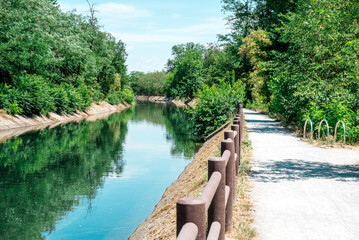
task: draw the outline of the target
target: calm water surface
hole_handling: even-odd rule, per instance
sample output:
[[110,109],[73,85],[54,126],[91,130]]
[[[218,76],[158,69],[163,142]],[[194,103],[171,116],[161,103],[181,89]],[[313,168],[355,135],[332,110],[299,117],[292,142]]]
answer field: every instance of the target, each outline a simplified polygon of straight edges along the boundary
[[106,119],[89,122],[72,123],[51,129],[28,133],[0,144],[0,239],[127,239],[139,224],[149,215],[169,184],[175,180],[192,158],[199,146],[195,138],[190,133],[190,127],[182,110],[167,105],[148,103],[138,103],[135,107],[124,112],[112,115]]

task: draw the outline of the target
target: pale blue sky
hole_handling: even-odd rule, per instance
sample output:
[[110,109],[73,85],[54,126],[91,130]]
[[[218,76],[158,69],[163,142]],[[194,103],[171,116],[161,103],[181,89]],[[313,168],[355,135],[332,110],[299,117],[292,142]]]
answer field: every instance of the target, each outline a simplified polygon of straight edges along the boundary
[[[142,0],[91,0],[90,2],[96,4],[97,16],[105,31],[109,32],[126,43],[128,56],[127,63],[129,71],[143,71],[145,72],[163,69],[167,61],[171,56],[171,47],[176,44],[191,42],[204,44],[216,41],[216,35],[228,32],[225,25],[224,15],[221,11],[222,4],[220,0],[180,0],[176,1],[166,0],[152,0],[148,1]],[[74,9],[79,13],[88,14],[88,5],[86,0],[58,0],[62,10],[67,11]]]

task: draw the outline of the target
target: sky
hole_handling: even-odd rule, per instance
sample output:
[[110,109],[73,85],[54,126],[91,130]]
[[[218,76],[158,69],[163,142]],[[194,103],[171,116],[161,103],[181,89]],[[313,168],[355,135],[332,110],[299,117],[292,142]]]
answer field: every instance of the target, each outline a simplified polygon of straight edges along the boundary
[[[216,42],[217,38],[217,34],[224,34],[230,31],[226,27],[225,16],[221,10],[222,4],[220,0],[141,0],[90,0],[91,5],[95,3],[96,15],[103,30],[110,33],[118,39],[123,41],[126,45],[126,49],[128,54],[127,61],[128,71],[140,71],[144,72],[161,71],[165,66],[169,58],[171,58],[171,49],[173,45],[191,42],[204,44],[209,43]],[[89,8],[86,0],[58,0],[60,7],[63,11],[68,11],[76,9],[77,13],[89,15]]]

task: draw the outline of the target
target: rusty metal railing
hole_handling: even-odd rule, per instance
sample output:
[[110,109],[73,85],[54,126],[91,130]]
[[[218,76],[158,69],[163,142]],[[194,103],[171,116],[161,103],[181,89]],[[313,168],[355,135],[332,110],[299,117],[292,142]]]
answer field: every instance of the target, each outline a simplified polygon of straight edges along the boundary
[[[225,240],[225,232],[230,232],[232,228],[232,217],[233,205],[236,199],[236,177],[239,173],[240,155],[240,148],[242,139],[243,127],[243,121],[244,117],[241,103],[239,105],[239,110],[237,115],[230,130],[224,130],[224,140],[221,141],[221,157],[211,157],[208,161],[208,174],[209,180],[200,197],[186,197],[180,198],[177,202],[177,240],[192,239],[205,240],[208,231],[207,240],[212,240],[216,239]],[[206,217],[208,225],[206,225]],[[208,230],[206,226],[209,226]]]

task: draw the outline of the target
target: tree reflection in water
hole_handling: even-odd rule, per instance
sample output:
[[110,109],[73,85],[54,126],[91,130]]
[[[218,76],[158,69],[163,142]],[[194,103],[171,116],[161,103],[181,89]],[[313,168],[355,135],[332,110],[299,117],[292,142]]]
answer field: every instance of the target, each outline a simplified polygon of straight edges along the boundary
[[127,124],[129,120],[137,122],[145,121],[152,124],[165,126],[167,130],[166,140],[172,143],[171,154],[191,158],[200,146],[195,136],[190,133],[191,126],[183,110],[165,105],[149,103],[138,103],[135,108],[111,116],[105,119],[92,122],[83,121],[79,123],[71,123],[51,129],[27,133],[17,138],[8,140],[0,145],[0,239],[43,239],[42,232],[50,233],[55,230],[56,223],[63,218],[76,206],[86,199],[90,211],[98,189],[102,187],[107,176],[120,176],[124,170],[125,164],[123,157],[123,146],[128,129]]

